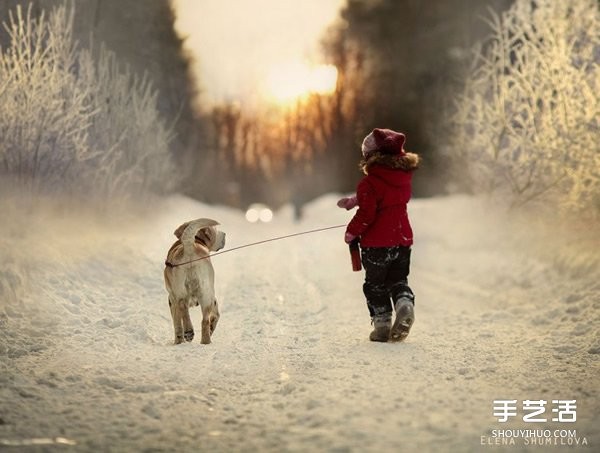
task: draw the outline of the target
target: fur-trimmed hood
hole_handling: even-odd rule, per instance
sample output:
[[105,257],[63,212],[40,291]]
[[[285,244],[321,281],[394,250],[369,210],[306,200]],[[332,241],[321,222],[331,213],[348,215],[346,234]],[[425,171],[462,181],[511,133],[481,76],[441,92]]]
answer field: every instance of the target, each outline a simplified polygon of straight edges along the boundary
[[393,155],[376,152],[366,159],[361,160],[359,167],[367,176],[369,173],[369,169],[375,165],[385,167],[396,170],[413,171],[418,168],[420,162],[420,158],[416,153],[405,152],[401,154],[395,154]]

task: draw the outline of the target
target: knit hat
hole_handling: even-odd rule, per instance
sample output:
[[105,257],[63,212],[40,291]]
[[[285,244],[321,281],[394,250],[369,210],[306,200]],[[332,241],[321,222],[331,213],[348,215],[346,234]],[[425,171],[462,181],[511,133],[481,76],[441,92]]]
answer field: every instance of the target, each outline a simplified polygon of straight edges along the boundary
[[403,133],[396,132],[390,129],[385,129],[375,128],[371,133],[367,135],[363,141],[361,149],[362,149],[363,158],[368,159],[373,153],[377,151],[383,154],[393,154],[403,155],[406,153],[403,148],[406,139]]

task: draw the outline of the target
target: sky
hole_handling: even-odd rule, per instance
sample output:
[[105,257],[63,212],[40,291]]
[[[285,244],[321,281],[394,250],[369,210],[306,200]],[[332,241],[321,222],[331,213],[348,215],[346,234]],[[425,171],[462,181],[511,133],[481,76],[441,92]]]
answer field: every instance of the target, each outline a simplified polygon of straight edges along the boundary
[[313,64],[322,63],[319,43],[323,33],[336,19],[345,0],[174,0],[177,17],[176,26],[179,34],[186,39],[186,47],[195,59],[194,70],[198,77],[201,93],[200,106],[221,102],[239,102],[250,106],[261,101],[270,72],[275,67],[301,61]]

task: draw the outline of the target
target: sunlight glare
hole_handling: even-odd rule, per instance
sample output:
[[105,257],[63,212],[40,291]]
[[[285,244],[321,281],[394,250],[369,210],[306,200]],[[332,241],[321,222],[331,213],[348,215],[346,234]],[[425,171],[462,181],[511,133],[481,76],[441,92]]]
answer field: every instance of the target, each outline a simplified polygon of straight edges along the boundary
[[316,67],[312,70],[310,79],[311,91],[320,94],[332,94],[335,90],[337,82],[337,78],[338,74],[337,69],[334,65],[321,65]]
[[269,71],[267,78],[267,89],[268,97],[277,102],[282,103],[292,102],[302,97],[312,94],[317,94],[324,95],[333,93],[335,91],[337,79],[337,68],[332,65],[326,65],[310,66],[304,63],[298,62],[284,64],[275,66]]

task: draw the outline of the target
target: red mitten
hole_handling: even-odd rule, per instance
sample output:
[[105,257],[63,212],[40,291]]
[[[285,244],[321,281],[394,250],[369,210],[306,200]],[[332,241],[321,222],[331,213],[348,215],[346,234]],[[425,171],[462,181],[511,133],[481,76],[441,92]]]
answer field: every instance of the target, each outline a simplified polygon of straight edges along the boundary
[[348,244],[350,244],[355,238],[356,240],[356,236],[351,234],[352,233],[346,232],[344,238],[345,242]]
[[346,210],[350,210],[358,205],[358,202],[356,196],[352,196],[350,197],[346,197],[342,198],[337,202],[337,206],[341,208],[345,208]]

